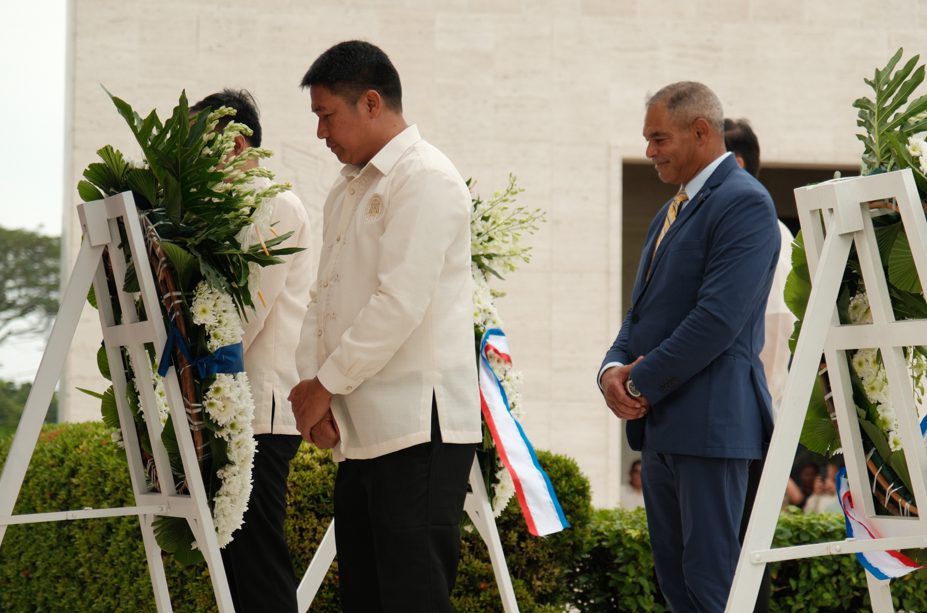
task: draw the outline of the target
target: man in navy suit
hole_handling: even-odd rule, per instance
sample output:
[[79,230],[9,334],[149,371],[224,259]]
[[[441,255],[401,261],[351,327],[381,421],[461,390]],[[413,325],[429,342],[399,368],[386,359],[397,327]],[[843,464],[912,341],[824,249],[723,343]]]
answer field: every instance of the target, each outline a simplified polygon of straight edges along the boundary
[[773,202],[764,187],[739,166],[724,146],[723,109],[716,95],[701,83],[683,82],[664,87],[648,101],[643,134],[648,143],[647,152],[663,182],[681,185],[679,194],[665,206],[650,225],[627,317],[599,372],[599,383],[611,411],[626,420],[629,445],[642,453],[642,482],[657,576],[673,613],[720,613],[725,608],[740,550],[738,538],[750,460],[760,459],[772,433],[771,401],[759,355],[763,346],[766,303],[780,249],[780,238]]

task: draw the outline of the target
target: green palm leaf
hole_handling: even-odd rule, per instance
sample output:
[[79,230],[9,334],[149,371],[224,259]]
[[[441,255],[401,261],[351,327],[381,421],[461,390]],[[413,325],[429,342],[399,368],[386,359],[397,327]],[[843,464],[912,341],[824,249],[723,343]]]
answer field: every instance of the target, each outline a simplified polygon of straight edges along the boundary
[[184,565],[190,565],[202,563],[204,558],[201,552],[190,547],[195,539],[186,519],[181,518],[160,516],[151,524],[154,530],[156,541],[162,550],[173,554],[176,560]]
[[922,293],[922,285],[917,272],[910,246],[906,234],[899,233],[894,243],[889,259],[889,277],[891,284],[904,291],[918,294]]
[[911,95],[923,81],[925,77],[925,70],[923,66],[915,68],[920,56],[914,56],[903,67],[893,74],[891,74],[904,53],[901,47],[882,70],[876,69],[874,79],[863,79],[874,91],[876,99],[862,98],[855,101],[853,106],[859,109],[857,125],[866,129],[866,136],[858,135],[864,146],[863,161],[866,175],[875,170],[891,171],[897,164],[888,135],[894,133],[907,134],[916,126],[909,123],[917,114],[927,110],[927,97],[918,98],[903,111],[900,111]]
[[821,455],[828,456],[835,450],[840,447],[840,438],[832,421],[829,417],[825,419],[815,418],[806,418],[803,427],[800,439],[800,443],[812,451]]
[[804,318],[812,287],[810,283],[804,279],[793,269],[787,277],[783,295],[785,302],[789,309],[799,320],[803,320]]

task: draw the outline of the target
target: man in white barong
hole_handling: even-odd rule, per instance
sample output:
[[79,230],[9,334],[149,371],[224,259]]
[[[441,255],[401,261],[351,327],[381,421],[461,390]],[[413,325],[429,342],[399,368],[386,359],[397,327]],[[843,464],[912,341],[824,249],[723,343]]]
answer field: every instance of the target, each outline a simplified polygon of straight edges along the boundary
[[482,438],[472,319],[473,315],[469,227],[471,200],[467,186],[451,162],[403,119],[400,77],[385,52],[367,42],[351,41],[332,46],[315,61],[301,83],[310,90],[312,110],[318,117],[318,135],[345,166],[324,204],[323,241],[319,270],[296,353],[301,381],[290,394],[302,437],[321,447],[334,447],[333,458],[340,463],[334,493],[335,526],[342,608],[346,613],[387,611],[452,612],[451,597],[459,559],[459,526],[476,445]]

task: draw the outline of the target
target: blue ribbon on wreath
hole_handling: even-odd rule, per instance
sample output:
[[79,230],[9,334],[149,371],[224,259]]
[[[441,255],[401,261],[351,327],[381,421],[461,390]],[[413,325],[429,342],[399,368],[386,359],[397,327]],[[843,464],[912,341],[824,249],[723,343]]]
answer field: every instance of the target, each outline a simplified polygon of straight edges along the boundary
[[162,358],[158,368],[158,374],[163,377],[167,375],[169,367],[173,365],[173,350],[175,345],[190,365],[196,367],[201,378],[214,374],[232,374],[244,371],[243,347],[242,343],[221,347],[212,353],[206,352],[193,358],[188,344],[172,318],[168,332],[168,336],[162,354]]
[[204,353],[197,356],[194,363],[198,370],[202,379],[211,374],[232,374],[244,371],[243,346],[241,342],[236,344],[218,348],[214,353]]

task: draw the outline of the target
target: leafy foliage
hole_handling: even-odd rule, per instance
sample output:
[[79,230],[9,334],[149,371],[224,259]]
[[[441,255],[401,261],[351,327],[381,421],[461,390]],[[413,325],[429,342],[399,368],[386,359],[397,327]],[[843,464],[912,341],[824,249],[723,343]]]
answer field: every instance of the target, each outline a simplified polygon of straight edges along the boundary
[[[669,610],[657,586],[644,509],[632,511],[617,509],[598,511],[592,522],[589,544],[578,571],[578,582],[570,587],[583,600],[575,605],[585,613],[640,611],[665,612]],[[864,570],[854,555],[837,555],[772,563],[772,594],[770,610],[776,613],[797,613],[870,612],[871,608]],[[773,541],[774,548],[842,540],[846,538],[843,515],[828,513],[819,514],[781,513]],[[891,583],[895,610],[927,611],[927,585],[916,575],[908,575]]]
[[[13,434],[16,429],[32,387],[32,383],[25,383],[17,384],[13,382],[0,380],[0,437]],[[52,399],[45,421],[47,423],[53,423],[57,421],[57,397],[55,394]]]
[[0,343],[13,336],[24,336],[43,332],[49,328],[57,313],[60,276],[60,237],[51,237],[24,230],[13,230],[0,227],[0,282],[3,290],[0,296]]
[[239,240],[241,232],[254,224],[254,216],[263,201],[289,188],[289,184],[277,184],[259,193],[248,185],[256,176],[273,177],[272,173],[262,168],[241,170],[249,160],[273,154],[267,150],[251,148],[228,160],[236,135],[251,133],[247,126],[231,121],[221,134],[213,131],[220,117],[235,114],[233,109],[204,109],[191,120],[188,102],[184,91],[170,118],[162,123],[154,109],[144,120],[126,101],[110,95],[120,115],[125,119],[146,159],[140,164],[128,162],[122,153],[107,145],[97,152],[103,162],[90,164],[78,186],[79,195],[87,201],[131,190],[141,214],[152,222],[162,240],[172,264],[176,267],[185,295],[202,279],[233,297],[242,317],[247,321],[246,306],[254,306],[248,284],[255,267],[283,263],[279,256],[295,253],[301,249],[272,248],[292,236],[291,232],[244,247]]
[[[921,96],[908,104],[908,100],[925,79],[925,66],[917,66],[920,56],[915,56],[896,71],[904,50],[900,48],[883,69],[876,69],[873,79],[864,81],[874,90],[874,99],[860,98],[852,105],[860,110],[857,125],[866,129],[866,134],[857,136],[864,144],[861,168],[864,175],[874,174],[909,168],[913,173],[922,201],[927,195],[927,154],[922,133],[927,131],[927,96]],[[864,447],[875,452],[873,460],[886,474],[897,475],[910,489],[910,480],[899,441],[894,407],[885,385],[880,355],[875,349],[860,348],[846,352],[852,384],[852,400],[856,407]],[[927,306],[907,235],[892,201],[875,203],[871,218],[895,320],[927,318]],[[841,324],[858,324],[872,321],[858,254],[854,248],[850,254],[841,282],[837,308]],[[786,284],[784,300],[798,319],[790,346],[794,353],[811,292],[811,283],[802,236],[800,232],[793,244],[792,269]],[[814,390],[800,441],[811,450],[830,455],[841,445],[835,425],[827,411],[818,385]],[[905,351],[914,379],[915,396],[923,397],[925,390],[924,348],[908,347]],[[901,487],[898,493],[912,502],[910,492]]]
[[[589,523],[593,513],[590,501],[591,493],[589,482],[572,459],[544,451],[537,451],[538,461],[551,480],[570,527],[543,539],[532,536],[528,531],[520,506],[515,503],[509,504],[496,521],[520,610],[527,612],[561,612],[575,597],[568,586],[574,584],[573,575],[589,536]],[[475,530],[462,533],[460,569],[452,600],[457,611],[473,613],[493,613],[501,610],[499,593],[485,543]]]
[[668,605],[657,584],[645,510],[641,508],[633,511],[620,509],[597,511],[591,523],[589,540],[586,551],[571,587],[577,598],[576,606],[586,613],[603,613],[617,611],[636,611],[662,613],[670,611]]
[[[161,316],[166,323],[178,314],[190,338],[185,339],[195,356],[211,352],[203,326],[194,325],[191,309],[195,288],[203,281],[232,298],[239,315],[247,321],[246,307],[253,307],[252,294],[257,295],[260,267],[282,263],[281,257],[302,249],[274,248],[291,236],[292,232],[271,238],[270,211],[264,203],[291,186],[275,183],[259,191],[252,184],[256,177],[272,178],[274,174],[252,162],[273,155],[268,149],[248,148],[235,155],[235,137],[252,134],[248,127],[231,120],[221,132],[216,131],[220,118],[236,114],[232,108],[206,109],[192,117],[184,91],[170,118],[162,123],[155,110],[143,118],[119,97],[110,96],[118,111],[126,121],[144,155],[143,162],[128,161],[122,153],[107,144],[97,152],[102,161],[88,165],[77,191],[88,202],[130,190],[140,215],[154,229],[156,241],[167,258],[179,285],[182,308],[169,317],[161,304],[155,317]],[[161,548],[189,565],[202,561],[202,552],[190,548],[194,538],[187,522],[161,517],[156,521],[156,537]],[[215,474],[228,464],[227,444],[211,428],[202,431],[209,450],[203,459],[203,476],[210,501],[223,484]],[[127,265],[123,292],[139,292],[137,266],[150,266],[147,254],[130,254],[124,233],[122,247]],[[138,428],[142,448],[151,454],[152,444],[133,384],[125,391]],[[104,394],[83,390],[101,399],[101,412],[107,426],[120,426],[112,385]],[[151,385],[148,365],[131,364],[125,351],[121,349],[122,363],[117,366],[139,385]],[[166,428],[163,437],[177,484],[185,478],[172,428]],[[202,395],[212,381],[197,381],[186,390],[189,403],[202,405]],[[102,375],[109,379],[109,365],[104,351],[97,356]],[[149,319],[142,306],[136,306],[140,320]],[[268,241],[262,238],[260,225],[264,225]],[[96,296],[91,293],[88,298],[95,306]],[[145,347],[153,358],[154,346]]]
[[[63,613],[126,611],[155,612],[155,604],[137,517],[118,518],[10,526],[0,549],[0,611],[52,610]],[[571,459],[538,451],[539,460],[565,501],[564,510],[572,528],[544,540],[530,535],[517,505],[510,505],[498,522],[521,610],[527,613],[559,613],[574,596],[568,583],[587,542],[591,511],[589,483]],[[14,513],[57,511],[92,506],[133,506],[127,464],[111,452],[110,429],[98,422],[44,427]],[[285,533],[297,575],[302,577],[332,518],[332,496],[337,468],[329,453],[304,444],[291,464]],[[453,599],[460,613],[500,612],[501,606],[485,546],[475,533],[462,534],[461,563]],[[206,565],[184,566],[170,557],[163,558],[174,610],[178,613],[211,612],[217,611]],[[340,613],[337,558],[325,579],[310,612]],[[8,452],[10,440],[0,438],[0,467]]]
[[903,55],[903,49],[899,49],[883,70],[876,69],[873,80],[863,79],[874,90],[875,100],[860,98],[852,104],[859,109],[857,125],[866,129],[866,135],[856,135],[864,144],[865,149],[862,159],[863,175],[879,171],[884,172],[913,166],[904,159],[898,144],[907,142],[910,136],[927,129],[927,117],[918,116],[927,110],[927,96],[919,97],[902,110],[903,106],[925,78],[925,66],[915,68],[920,57],[916,54],[900,69],[893,74],[893,70]]

